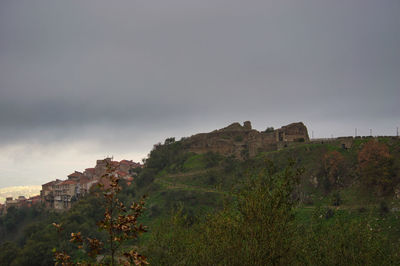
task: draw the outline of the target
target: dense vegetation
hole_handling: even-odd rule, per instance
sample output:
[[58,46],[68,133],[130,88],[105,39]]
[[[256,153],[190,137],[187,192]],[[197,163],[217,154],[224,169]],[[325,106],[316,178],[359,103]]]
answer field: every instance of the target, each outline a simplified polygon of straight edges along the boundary
[[[214,265],[306,264],[311,265],[353,264],[395,265],[400,263],[398,246],[400,238],[400,203],[395,194],[399,187],[400,170],[400,140],[395,138],[356,139],[350,149],[344,149],[337,143],[303,143],[274,152],[261,153],[255,158],[242,161],[212,153],[197,155],[186,152],[182,142],[169,138],[164,144],[156,145],[146,161],[146,167],[136,171],[138,175],[133,185],[127,186],[118,194],[122,202],[138,201],[144,194],[148,196],[146,203],[147,209],[140,220],[151,229],[141,238],[127,242],[131,246],[138,246],[153,265]],[[50,265],[54,263],[52,249],[64,249],[77,261],[87,255],[69,242],[71,232],[80,232],[84,235],[100,239],[107,237],[105,232],[97,230],[96,223],[104,218],[99,198],[92,194],[75,204],[70,211],[63,213],[50,212],[41,208],[12,210],[0,219],[1,246],[0,265]],[[59,235],[53,227],[52,222],[63,224],[64,230]]]

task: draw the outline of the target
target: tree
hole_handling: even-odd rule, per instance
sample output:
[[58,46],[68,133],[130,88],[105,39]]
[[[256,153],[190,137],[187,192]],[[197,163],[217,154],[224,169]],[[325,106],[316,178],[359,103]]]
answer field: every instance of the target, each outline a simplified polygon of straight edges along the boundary
[[265,131],[263,132],[267,133],[274,132],[274,127],[267,127]]
[[175,142],[175,138],[173,137],[165,139],[164,145],[168,145],[174,143]]
[[206,168],[211,168],[217,166],[220,160],[220,157],[222,157],[218,154],[210,151],[204,154],[204,159]]
[[[105,243],[97,238],[83,237],[80,232],[75,233],[71,233],[71,242],[78,244],[78,249],[85,249],[87,254],[92,258],[96,258],[99,254],[103,254],[103,260],[108,254],[110,257],[110,264],[115,265],[118,257],[120,264],[127,265],[139,265],[148,264],[146,258],[138,253],[135,249],[130,249],[122,252],[124,242],[128,240],[133,239],[137,239],[139,235],[147,231],[146,227],[139,223],[138,219],[144,210],[144,198],[137,203],[134,202],[128,209],[118,196],[121,190],[120,179],[116,173],[116,169],[112,165],[108,164],[106,173],[102,178],[99,187],[98,195],[103,195],[103,207],[105,208],[104,217],[98,224],[99,229],[106,231],[108,238]],[[72,258],[63,250],[55,250],[54,255],[57,264],[70,265]],[[59,233],[63,230],[61,225],[53,223]]]
[[323,158],[323,170],[324,178],[323,182],[325,190],[329,191],[333,188],[340,186],[342,182],[344,171],[344,166],[345,160],[343,155],[337,151],[330,151],[325,154]]
[[10,242],[4,242],[0,247],[1,252],[0,253],[0,265],[5,265],[3,266],[11,265],[11,263],[17,256],[19,249],[14,243]]
[[314,212],[312,219],[306,224],[299,226],[295,236],[298,256],[296,265],[399,265],[398,244],[380,231],[384,228],[370,216],[359,216],[355,219],[349,219],[349,215],[338,212],[326,222],[326,218],[328,213],[326,209],[317,207]]
[[378,195],[383,195],[389,193],[393,191],[394,180],[393,167],[393,159],[389,152],[389,150],[386,145],[375,140],[370,140],[369,142],[365,143],[363,147],[360,151],[358,155],[358,168],[362,183],[368,188],[374,188]]
[[297,186],[302,170],[295,170],[292,165],[280,172],[268,162],[262,169],[253,169],[249,170],[246,181],[230,196],[224,209],[208,216],[206,220],[191,226],[186,217],[180,219],[176,216],[172,216],[171,222],[162,224],[158,229],[154,230],[150,240],[148,251],[151,255],[151,263],[162,265],[245,265],[292,264],[295,254],[292,237],[296,229],[294,222],[294,207],[297,201],[293,196],[293,190]]

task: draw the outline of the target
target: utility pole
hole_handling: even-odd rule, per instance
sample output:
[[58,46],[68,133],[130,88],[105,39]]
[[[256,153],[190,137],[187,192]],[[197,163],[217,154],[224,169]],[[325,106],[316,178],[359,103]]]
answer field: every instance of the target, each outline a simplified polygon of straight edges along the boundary
[[372,129],[370,129],[370,135],[372,138]]
[[357,137],[357,128],[355,128],[355,137]]
[[397,137],[399,137],[399,128],[397,126],[396,130],[397,134]]

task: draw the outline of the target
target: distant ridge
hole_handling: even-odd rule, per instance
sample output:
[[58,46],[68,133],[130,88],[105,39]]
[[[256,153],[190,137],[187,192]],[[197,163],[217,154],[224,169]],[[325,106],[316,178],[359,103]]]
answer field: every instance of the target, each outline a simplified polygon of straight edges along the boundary
[[34,185],[30,186],[13,186],[2,188],[0,188],[0,202],[2,205],[5,201],[7,197],[11,197],[15,198],[19,196],[31,197],[32,196],[38,195],[40,194],[41,186],[39,185]]

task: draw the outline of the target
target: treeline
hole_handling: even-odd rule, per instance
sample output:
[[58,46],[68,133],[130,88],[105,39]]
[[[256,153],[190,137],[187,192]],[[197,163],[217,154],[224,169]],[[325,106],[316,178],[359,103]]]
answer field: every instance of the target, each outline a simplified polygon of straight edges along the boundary
[[[0,265],[54,265],[53,250],[58,247],[62,247],[71,252],[75,252],[68,240],[71,232],[78,230],[87,233],[91,236],[99,236],[103,233],[96,231],[96,221],[102,218],[98,206],[98,198],[89,196],[74,206],[70,211],[63,213],[50,212],[44,208],[36,207],[32,208],[16,209],[1,218],[5,220],[14,219],[15,225],[13,230],[7,232],[9,238],[3,242],[0,248]],[[65,229],[60,236],[52,226],[52,222],[58,222],[65,225]],[[35,211],[35,217],[29,216],[31,211]],[[14,216],[13,212],[19,213],[19,216]],[[75,256],[81,256],[82,254],[76,253]],[[0,227],[6,229],[1,224]],[[12,234],[14,238],[10,238]]]
[[335,218],[324,210],[317,208],[310,219],[306,224],[299,221],[296,217],[298,207],[296,198],[293,193],[298,183],[301,172],[290,167],[278,172],[272,167],[254,170],[221,211],[207,217],[195,224],[188,222],[187,217],[179,208],[169,220],[163,221],[155,228],[145,248],[151,264],[158,265],[398,265],[400,261],[400,255],[397,242],[382,233],[383,228],[369,216],[359,217],[351,219],[345,215],[338,213]]

